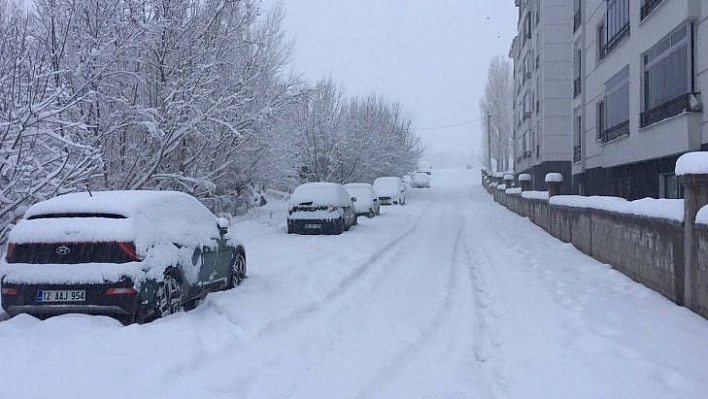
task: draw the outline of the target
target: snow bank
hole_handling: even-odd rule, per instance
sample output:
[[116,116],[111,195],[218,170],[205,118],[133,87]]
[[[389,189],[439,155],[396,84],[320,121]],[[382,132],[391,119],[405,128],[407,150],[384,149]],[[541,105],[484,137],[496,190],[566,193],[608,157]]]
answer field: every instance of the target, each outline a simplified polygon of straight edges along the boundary
[[708,152],[701,151],[699,152],[692,152],[684,154],[677,160],[675,168],[675,175],[680,176],[695,174],[708,174]]
[[549,201],[550,205],[555,205],[580,208],[603,210],[617,213],[664,219],[682,222],[684,218],[684,213],[683,200],[679,199],[660,199],[648,198],[632,201],[628,201],[622,198],[605,196],[594,196],[561,195],[552,197]]
[[522,192],[522,198],[541,200],[548,200],[549,198],[548,191],[526,191]]

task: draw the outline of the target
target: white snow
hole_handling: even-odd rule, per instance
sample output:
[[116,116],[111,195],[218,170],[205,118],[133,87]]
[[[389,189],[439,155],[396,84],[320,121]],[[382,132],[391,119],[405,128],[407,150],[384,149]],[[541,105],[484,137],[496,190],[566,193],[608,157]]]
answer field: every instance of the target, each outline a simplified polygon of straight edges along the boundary
[[526,191],[522,192],[522,198],[541,200],[547,200],[549,199],[549,195],[548,191]]
[[696,223],[700,224],[704,224],[708,225],[708,206],[703,206],[698,212],[696,216]]
[[519,181],[531,181],[531,175],[529,174],[520,174],[518,178]]
[[675,168],[675,175],[680,176],[695,174],[708,174],[708,152],[702,151],[697,152],[692,152],[684,154],[677,160]]
[[402,190],[403,185],[402,180],[398,177],[392,177],[380,177],[375,180],[373,184],[374,190],[379,197],[389,196],[387,197],[397,198]]
[[549,183],[553,182],[558,183],[562,182],[563,180],[562,174],[558,173],[547,173],[545,177],[545,183]]
[[376,197],[372,184],[367,183],[350,183],[343,186],[346,189],[350,196],[356,198],[356,200],[353,205],[357,213],[363,213],[372,208],[374,203],[373,201]]
[[514,175],[512,174],[505,174],[503,178],[504,181],[513,181],[514,179]]
[[315,182],[313,183],[307,183],[299,186],[295,189],[290,198],[290,202],[291,206],[296,206],[302,203],[312,202],[313,205],[326,206],[330,205],[337,206],[351,206],[351,197],[341,184],[326,182]]
[[497,186],[497,190],[499,191],[503,191],[507,189],[507,185],[502,183]]
[[285,234],[286,204],[277,200],[235,222],[233,229],[246,242],[250,277],[236,289],[212,294],[195,310],[143,325],[122,326],[110,318],[70,314],[42,321],[23,315],[0,323],[0,394],[21,398],[73,397],[242,398],[466,397],[494,398],[702,398],[708,390],[708,322],[603,264],[554,239],[532,223],[498,205],[481,187],[475,171],[441,171],[436,171],[436,190],[415,190],[406,206],[383,208],[381,217],[363,220],[342,236],[298,236]]
[[521,194],[522,192],[520,187],[515,187],[517,188],[510,188],[506,189],[506,194]]
[[555,205],[582,208],[596,209],[625,214],[665,219],[681,222],[684,220],[684,201],[681,199],[662,199],[646,198],[633,201],[628,201],[622,198],[605,196],[588,196],[566,195],[560,195],[550,198],[549,203]]

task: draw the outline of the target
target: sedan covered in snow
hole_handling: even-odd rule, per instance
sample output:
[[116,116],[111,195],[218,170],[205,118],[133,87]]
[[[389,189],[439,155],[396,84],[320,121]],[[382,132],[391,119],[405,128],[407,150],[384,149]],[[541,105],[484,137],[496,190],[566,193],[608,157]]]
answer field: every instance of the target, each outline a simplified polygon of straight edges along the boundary
[[6,256],[0,262],[2,306],[11,317],[24,312],[41,318],[66,313],[102,314],[115,317],[125,323],[144,322],[195,306],[208,292],[235,287],[246,277],[246,260],[244,246],[228,234],[228,221],[216,217],[196,199],[184,193],[171,191],[106,191],[102,192],[67,194],[33,205],[10,233]]
[[395,204],[404,205],[406,201],[406,186],[401,178],[397,177],[379,177],[374,182],[373,186],[377,195],[381,205],[386,205]]
[[315,182],[313,183],[306,183],[296,188],[290,198],[287,221],[288,233],[313,234],[339,234],[357,224],[357,217],[354,210],[352,198],[347,191],[341,184],[326,182]]
[[372,218],[380,214],[380,208],[378,199],[372,185],[368,183],[351,183],[343,185],[351,197],[355,198],[354,206],[357,216],[365,216]]
[[418,172],[412,175],[412,187],[415,188],[430,188],[430,174],[422,172]]

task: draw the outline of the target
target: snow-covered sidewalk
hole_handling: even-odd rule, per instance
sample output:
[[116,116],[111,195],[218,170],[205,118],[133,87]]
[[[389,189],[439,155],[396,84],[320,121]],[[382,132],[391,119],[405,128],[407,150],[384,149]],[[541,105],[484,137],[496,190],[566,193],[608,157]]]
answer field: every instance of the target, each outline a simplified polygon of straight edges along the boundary
[[236,226],[246,243],[250,277],[240,288],[211,295],[198,309],[145,325],[124,327],[109,318],[77,315],[61,316],[42,322],[23,315],[0,323],[0,391],[19,397],[255,397],[474,397],[547,398],[586,397],[699,398],[708,393],[708,342],[708,322],[546,234],[536,226],[493,202],[480,186],[476,171],[436,171],[429,189],[411,190],[407,206],[383,207],[381,218],[360,218],[360,224],[340,236],[299,236],[285,234],[283,210],[274,209]]

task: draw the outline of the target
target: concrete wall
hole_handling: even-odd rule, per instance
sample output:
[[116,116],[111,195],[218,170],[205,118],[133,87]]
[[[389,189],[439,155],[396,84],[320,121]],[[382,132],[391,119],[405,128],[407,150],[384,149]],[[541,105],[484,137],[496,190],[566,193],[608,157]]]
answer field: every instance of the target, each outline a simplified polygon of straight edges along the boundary
[[[551,205],[545,200],[527,199],[518,194],[507,194],[503,191],[489,189],[496,201],[519,215],[524,216],[560,240],[573,244],[577,249],[601,262],[606,263],[636,281],[660,293],[669,299],[680,304],[683,295],[684,241],[684,228],[681,222],[622,214],[599,210],[575,208]],[[708,318],[708,226],[700,226],[697,243],[699,247],[699,262],[697,274],[697,292],[693,310]]]

